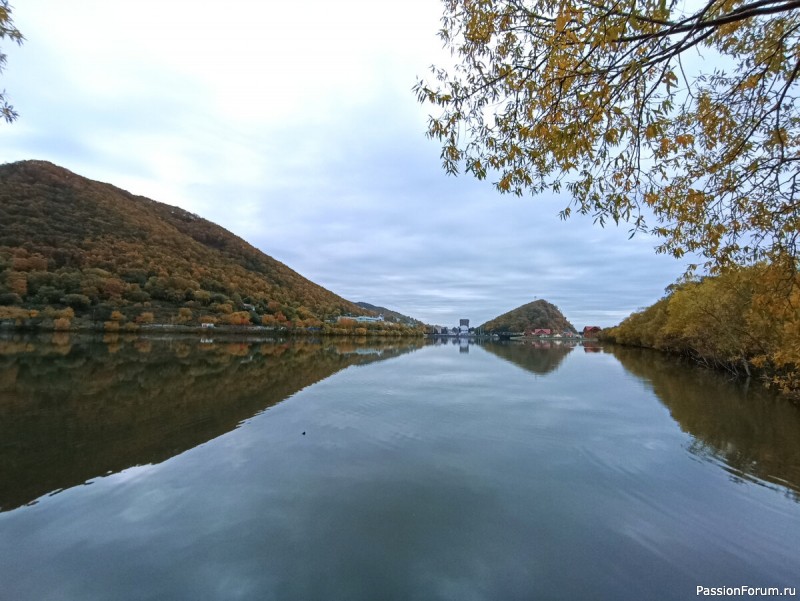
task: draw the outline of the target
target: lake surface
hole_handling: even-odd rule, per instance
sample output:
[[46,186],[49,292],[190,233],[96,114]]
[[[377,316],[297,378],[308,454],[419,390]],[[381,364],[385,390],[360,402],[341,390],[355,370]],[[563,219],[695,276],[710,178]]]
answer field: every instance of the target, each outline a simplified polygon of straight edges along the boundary
[[199,340],[190,338],[82,340],[62,335],[42,339],[0,338],[0,597],[3,601],[182,600],[370,600],[691,599],[699,586],[800,587],[800,410],[782,399],[650,352],[626,349],[508,344],[353,343]]

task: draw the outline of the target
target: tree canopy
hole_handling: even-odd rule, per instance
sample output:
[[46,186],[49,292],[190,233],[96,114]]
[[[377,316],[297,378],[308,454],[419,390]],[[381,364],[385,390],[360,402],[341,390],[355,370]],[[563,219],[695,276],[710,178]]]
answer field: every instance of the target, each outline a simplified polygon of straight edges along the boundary
[[[0,0],[0,40],[9,39],[20,45],[24,39],[20,31],[14,26],[11,16],[11,8],[7,0]],[[13,106],[8,103],[5,90],[0,93],[0,116],[10,123],[16,119],[18,115]],[[0,48],[0,74],[4,70],[7,59],[6,55]]]
[[[694,3],[660,0],[445,0],[440,36],[455,58],[453,68],[432,68],[432,81],[419,81],[415,87],[420,102],[438,106],[438,114],[430,117],[426,134],[441,143],[443,166],[450,174],[464,170],[478,178],[495,177],[498,191],[519,194],[566,190],[572,198],[561,214],[565,219],[573,210],[593,216],[598,223],[628,221],[633,231],[650,231],[660,238],[657,250],[678,257],[695,252],[712,271],[734,265],[776,260],[796,270],[800,227],[800,116],[797,105],[800,68],[800,0],[702,0]],[[654,215],[655,222],[645,223],[645,213]]]

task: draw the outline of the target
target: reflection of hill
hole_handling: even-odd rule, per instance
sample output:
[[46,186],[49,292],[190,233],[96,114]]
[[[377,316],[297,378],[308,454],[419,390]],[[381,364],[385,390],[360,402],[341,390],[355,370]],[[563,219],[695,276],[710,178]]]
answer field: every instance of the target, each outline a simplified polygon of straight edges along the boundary
[[537,342],[525,343],[513,342],[490,342],[481,345],[484,349],[501,358],[534,373],[543,375],[557,369],[566,356],[573,350],[574,346],[565,344],[555,344],[548,342]]
[[202,345],[195,340],[148,340],[69,343],[68,339],[43,341],[0,341],[0,512],[28,503],[48,492],[80,484],[92,478],[136,465],[160,462],[234,429],[240,422],[348,366],[383,360],[416,349],[420,343],[406,342],[380,348],[380,354],[360,354],[352,344],[345,348],[319,343],[260,343],[234,342]]
[[745,478],[752,477],[790,488],[795,498],[800,500],[800,409],[782,399],[775,398],[759,386],[754,385],[749,389],[714,372],[678,363],[674,358],[643,349],[612,347],[612,351],[626,369],[652,384],[654,391],[683,430],[696,439],[689,450],[696,455],[723,461],[734,476]]

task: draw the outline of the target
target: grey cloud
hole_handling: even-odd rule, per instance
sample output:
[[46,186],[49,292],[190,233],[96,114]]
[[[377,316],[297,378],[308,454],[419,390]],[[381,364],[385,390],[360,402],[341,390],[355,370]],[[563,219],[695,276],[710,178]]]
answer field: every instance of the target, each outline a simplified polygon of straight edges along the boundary
[[[628,241],[627,226],[599,228],[580,215],[562,223],[556,215],[569,201],[565,198],[520,198],[498,195],[489,182],[478,182],[468,176],[450,178],[441,171],[438,146],[424,138],[425,119],[412,95],[413,74],[408,73],[407,94],[398,95],[394,84],[376,92],[370,103],[332,111],[330,102],[320,102],[321,111],[280,122],[241,124],[215,113],[197,82],[149,66],[125,67],[142,88],[126,97],[104,100],[88,98],[62,70],[58,57],[36,47],[11,57],[20,70],[7,83],[23,116],[9,131],[0,159],[46,158],[86,175],[119,184],[123,179],[160,180],[165,168],[151,156],[160,151],[188,166],[186,174],[173,174],[180,198],[154,198],[183,206],[223,226],[310,279],[347,298],[383,305],[434,324],[453,325],[463,316],[476,325],[538,297],[554,302],[577,327],[587,324],[611,325],[638,307],[652,303],[683,270],[684,264],[653,253],[654,240],[642,235]],[[22,77],[19,73],[37,73],[36,77]]]

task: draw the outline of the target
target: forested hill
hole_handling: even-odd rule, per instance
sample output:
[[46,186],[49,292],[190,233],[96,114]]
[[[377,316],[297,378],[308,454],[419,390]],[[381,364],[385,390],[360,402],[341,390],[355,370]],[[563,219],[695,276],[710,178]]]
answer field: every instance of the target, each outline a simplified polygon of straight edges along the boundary
[[94,319],[107,320],[115,310],[129,320],[144,312],[158,320],[172,313],[188,324],[205,314],[222,319],[246,310],[253,319],[268,324],[289,323],[315,325],[321,320],[343,314],[365,315],[371,313],[306,279],[223,228],[182,209],[137,196],[109,184],[92,181],[43,160],[0,165],[0,305],[30,308],[72,308],[76,315],[91,313]]
[[501,315],[483,324],[480,328],[487,332],[523,332],[530,329],[542,328],[551,329],[553,333],[576,332],[575,328],[564,316],[556,306],[544,300],[540,299],[524,305]]

